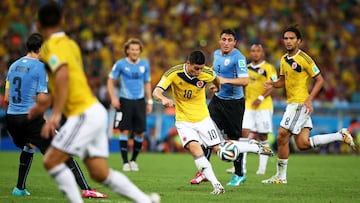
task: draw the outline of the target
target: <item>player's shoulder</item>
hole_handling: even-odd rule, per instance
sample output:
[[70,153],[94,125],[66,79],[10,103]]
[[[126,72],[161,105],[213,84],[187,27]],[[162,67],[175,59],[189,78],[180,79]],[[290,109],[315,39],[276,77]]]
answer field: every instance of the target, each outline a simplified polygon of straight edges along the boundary
[[139,61],[141,63],[148,64],[149,62],[150,61],[146,58],[140,58]]
[[208,66],[204,66],[204,67],[202,72],[206,74],[214,75],[214,72],[213,68]]
[[306,53],[303,51],[301,49],[298,55],[298,57],[300,57],[301,58],[309,64],[313,63],[313,59]]
[[286,57],[288,57],[288,53],[286,53],[281,56],[281,60],[285,60]]
[[216,56],[221,56],[221,51],[222,50],[218,49],[214,51],[213,55]]
[[275,66],[269,62],[267,61],[264,61],[266,62],[262,65],[266,68],[269,69],[275,69]]
[[169,76],[173,74],[177,74],[179,72],[183,72],[184,70],[184,64],[179,64],[177,65],[176,65],[167,70],[164,74],[164,76],[168,77]]

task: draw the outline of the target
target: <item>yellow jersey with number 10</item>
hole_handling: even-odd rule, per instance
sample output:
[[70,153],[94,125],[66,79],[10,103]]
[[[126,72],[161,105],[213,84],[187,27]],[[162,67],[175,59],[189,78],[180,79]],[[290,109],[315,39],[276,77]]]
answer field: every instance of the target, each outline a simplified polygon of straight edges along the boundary
[[83,69],[83,64],[82,60],[81,53],[79,46],[63,32],[59,32],[54,34],[48,39],[44,43],[41,49],[40,53],[41,59],[46,65],[49,79],[48,83],[51,95],[56,98],[55,83],[55,75],[58,68],[62,65],[66,64],[68,69],[69,76],[68,87],[68,93],[63,112],[66,117],[77,115],[81,114],[88,108],[92,105],[97,102],[97,98],[93,95],[91,90],[88,84],[86,76]]
[[206,98],[205,87],[208,82],[212,82],[216,76],[215,72],[209,67],[205,66],[203,70],[198,77],[191,77],[186,74],[185,69],[185,64],[183,65],[178,65],[173,67],[166,72],[164,74],[159,82],[156,86],[166,90],[170,85],[171,87],[172,93],[175,100],[175,107],[176,121],[198,122],[204,119],[209,116],[209,111],[206,102]]

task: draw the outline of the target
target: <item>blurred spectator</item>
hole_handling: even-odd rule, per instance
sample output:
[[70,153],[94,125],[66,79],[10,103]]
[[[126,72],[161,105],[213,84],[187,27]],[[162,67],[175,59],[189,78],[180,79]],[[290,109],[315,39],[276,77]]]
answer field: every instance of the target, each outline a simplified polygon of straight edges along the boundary
[[[280,58],[283,52],[279,37],[283,28],[289,24],[298,24],[304,31],[304,41],[300,47],[314,58],[323,73],[325,80],[324,89],[316,100],[316,105],[323,106],[347,106],[352,103],[360,103],[360,56],[357,51],[360,46],[360,37],[355,37],[360,31],[360,0],[345,0],[287,1],[235,0],[231,1],[199,0],[166,1],[160,0],[136,0],[132,1],[114,0],[80,0],[76,1],[66,0],[58,0],[63,6],[65,14],[65,31],[71,33],[71,37],[81,45],[84,63],[89,82],[94,91],[104,104],[109,105],[106,91],[102,88],[113,63],[116,59],[124,57],[121,47],[127,38],[140,38],[144,43],[143,56],[147,56],[152,66],[151,75],[153,89],[162,74],[170,65],[184,62],[188,53],[194,49],[203,49],[208,61],[212,61],[212,55],[211,50],[217,49],[217,34],[222,28],[227,27],[235,29],[239,40],[237,45],[240,50],[248,50],[251,43],[258,42],[267,47],[267,61],[278,66]],[[30,32],[34,32],[36,19],[33,14],[48,0],[0,0],[0,75],[7,70],[8,64],[23,54],[23,40]],[[283,104],[285,99],[283,90],[276,90],[273,94],[274,104]],[[248,53],[244,53],[248,58]]]

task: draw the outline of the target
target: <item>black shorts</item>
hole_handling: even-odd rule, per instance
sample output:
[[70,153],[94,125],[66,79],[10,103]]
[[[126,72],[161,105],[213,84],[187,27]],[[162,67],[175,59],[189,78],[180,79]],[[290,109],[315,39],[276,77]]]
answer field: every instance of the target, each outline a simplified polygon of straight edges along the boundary
[[221,99],[216,96],[214,96],[210,102],[208,107],[209,109],[210,115],[212,119],[216,124],[219,129],[224,132],[224,133],[228,139],[237,140],[242,136],[242,125],[243,117],[245,109],[245,100],[243,97],[242,99],[226,100]]
[[21,149],[28,143],[32,144],[39,148],[42,153],[44,153],[51,143],[51,139],[45,139],[41,137],[41,130],[45,122],[43,115],[30,120],[27,118],[27,114],[15,115],[7,114],[6,117],[7,124],[7,128],[12,138],[15,145]]
[[146,128],[146,106],[145,99],[133,100],[126,99],[124,98],[120,98],[120,102],[121,106],[120,110],[118,110],[118,112],[122,112],[122,119],[119,123],[118,129],[122,130],[127,130],[131,131],[135,133],[140,133],[145,132]]

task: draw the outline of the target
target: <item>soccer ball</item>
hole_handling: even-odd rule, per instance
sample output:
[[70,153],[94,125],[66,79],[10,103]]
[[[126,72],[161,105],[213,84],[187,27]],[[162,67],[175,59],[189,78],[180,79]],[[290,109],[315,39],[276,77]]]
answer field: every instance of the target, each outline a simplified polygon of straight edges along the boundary
[[238,158],[239,152],[239,150],[235,144],[231,141],[226,141],[222,143],[221,143],[217,151],[217,154],[221,160],[226,161],[234,161]]

